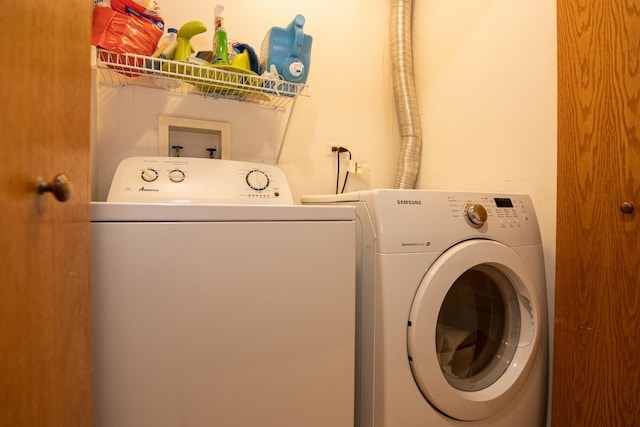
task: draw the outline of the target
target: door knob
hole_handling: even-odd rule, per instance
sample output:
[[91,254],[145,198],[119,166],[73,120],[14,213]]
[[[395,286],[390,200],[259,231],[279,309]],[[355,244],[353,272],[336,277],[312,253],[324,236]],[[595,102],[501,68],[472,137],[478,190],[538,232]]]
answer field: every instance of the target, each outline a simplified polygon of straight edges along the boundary
[[625,214],[630,214],[634,212],[635,208],[634,204],[631,202],[625,202],[620,205],[620,211]]
[[50,183],[40,180],[37,185],[38,194],[42,194],[47,192],[51,192],[55,197],[59,201],[64,202],[68,201],[71,197],[71,182],[68,176],[64,173],[60,173],[54,177],[54,179]]

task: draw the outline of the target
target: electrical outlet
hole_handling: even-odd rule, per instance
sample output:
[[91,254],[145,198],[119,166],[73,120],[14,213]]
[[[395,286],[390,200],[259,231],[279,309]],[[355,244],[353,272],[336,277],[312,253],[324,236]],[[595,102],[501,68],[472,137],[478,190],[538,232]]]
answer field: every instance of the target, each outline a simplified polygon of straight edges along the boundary
[[222,159],[230,159],[230,124],[210,121],[167,116],[159,116],[159,155],[174,157],[188,157]]
[[350,167],[349,171],[356,174],[369,174],[370,172],[370,165],[365,163],[355,162],[354,161]]
[[326,143],[326,155],[329,156],[334,156],[336,155],[338,151],[338,147],[347,148],[344,144],[330,141]]

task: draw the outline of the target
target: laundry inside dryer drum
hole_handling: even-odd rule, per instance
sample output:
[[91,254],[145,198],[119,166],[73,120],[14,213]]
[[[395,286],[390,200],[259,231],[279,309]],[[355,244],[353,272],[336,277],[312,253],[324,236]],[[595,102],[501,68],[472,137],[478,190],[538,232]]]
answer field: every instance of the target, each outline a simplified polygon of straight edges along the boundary
[[464,272],[452,285],[444,300],[439,313],[436,329],[436,349],[441,370],[450,385],[462,391],[476,391],[488,387],[500,378],[508,368],[517,348],[521,327],[520,311],[517,293],[508,278],[498,268],[488,265],[478,265]]

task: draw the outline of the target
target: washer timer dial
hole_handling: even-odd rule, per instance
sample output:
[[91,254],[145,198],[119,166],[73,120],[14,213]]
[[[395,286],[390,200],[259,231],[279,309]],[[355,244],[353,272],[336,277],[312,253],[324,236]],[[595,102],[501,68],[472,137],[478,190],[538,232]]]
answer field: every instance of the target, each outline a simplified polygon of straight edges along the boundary
[[268,175],[264,171],[257,169],[253,169],[247,173],[246,177],[246,181],[250,188],[257,191],[261,191],[266,189],[269,186],[270,182]]

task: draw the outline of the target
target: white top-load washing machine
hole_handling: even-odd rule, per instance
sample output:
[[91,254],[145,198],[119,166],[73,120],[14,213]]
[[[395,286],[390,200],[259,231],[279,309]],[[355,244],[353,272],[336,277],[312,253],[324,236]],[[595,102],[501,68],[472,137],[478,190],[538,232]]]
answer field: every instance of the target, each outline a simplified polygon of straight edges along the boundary
[[545,425],[548,359],[546,289],[541,238],[533,205],[529,196],[499,194],[417,190],[374,190],[340,195],[302,197],[302,203],[356,206],[358,222],[358,289],[356,427],[448,427],[452,426],[539,427]]
[[125,159],[115,174],[107,202],[92,203],[92,311],[94,426],[99,427],[247,427],[354,426],[355,282],[355,208],[294,206],[284,174],[275,166],[219,160],[147,157]]

